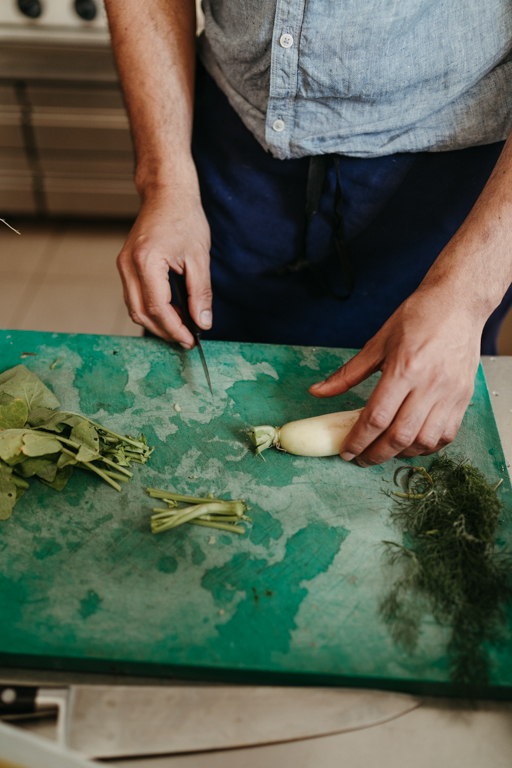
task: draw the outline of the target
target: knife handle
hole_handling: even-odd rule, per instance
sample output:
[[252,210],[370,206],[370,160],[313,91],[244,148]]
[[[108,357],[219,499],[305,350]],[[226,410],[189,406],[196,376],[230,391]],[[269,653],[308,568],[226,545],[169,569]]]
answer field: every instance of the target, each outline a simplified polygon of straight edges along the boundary
[[33,686],[0,685],[0,717],[27,714],[32,714],[36,712],[36,699],[38,688]]

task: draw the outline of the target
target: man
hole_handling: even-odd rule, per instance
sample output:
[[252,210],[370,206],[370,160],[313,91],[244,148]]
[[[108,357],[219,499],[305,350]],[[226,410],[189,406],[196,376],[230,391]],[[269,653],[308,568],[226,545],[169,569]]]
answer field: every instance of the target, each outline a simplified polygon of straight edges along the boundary
[[[309,391],[317,397],[340,395],[379,369],[383,373],[364,411],[345,443],[340,456],[363,466],[436,451],[454,439],[471,397],[482,337],[493,337],[512,298],[512,139],[502,146],[512,126],[512,0],[407,0],[245,0],[203,0],[207,28],[201,39],[194,134],[192,143],[196,49],[194,0],[106,0],[113,43],[133,131],[137,157],[136,183],[142,198],[141,212],[117,261],[131,318],[156,335],[191,349],[194,340],[170,302],[169,270],[186,275],[191,314],[200,327],[216,338],[364,347],[345,366]],[[214,284],[213,327],[209,257],[211,247]]]

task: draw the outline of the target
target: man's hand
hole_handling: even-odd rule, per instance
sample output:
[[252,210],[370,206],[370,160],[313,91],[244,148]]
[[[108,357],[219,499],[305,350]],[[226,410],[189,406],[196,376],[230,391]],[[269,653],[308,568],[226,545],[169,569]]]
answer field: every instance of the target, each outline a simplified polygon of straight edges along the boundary
[[347,437],[340,452],[342,458],[348,461],[356,457],[361,466],[378,464],[397,456],[406,457],[434,453],[454,439],[472,395],[480,350],[480,340],[483,324],[455,304],[452,297],[434,289],[418,291],[402,304],[381,329],[356,356],[324,382],[313,386],[309,391],[317,397],[329,397],[346,392],[379,369],[382,374],[362,414]]
[[169,191],[156,193],[146,199],[117,261],[118,268],[122,278],[125,300],[132,320],[164,339],[178,342],[187,349],[194,347],[194,338],[182,322],[179,314],[171,305],[171,292],[169,282],[169,270],[186,275],[190,312],[193,319],[200,328],[207,329],[212,325],[211,301],[212,297],[209,267],[210,234],[208,224],[200,203],[196,196]]
[[339,451],[346,461],[357,457],[362,466],[378,464],[396,456],[409,457],[436,452],[454,439],[472,395],[480,351],[481,335],[485,322],[501,301],[512,280],[512,133],[491,176],[466,220],[438,257],[419,287],[396,311],[378,332],[353,359],[325,381],[309,389],[316,397],[327,397],[344,393],[376,371],[382,371],[382,375],[364,410]]

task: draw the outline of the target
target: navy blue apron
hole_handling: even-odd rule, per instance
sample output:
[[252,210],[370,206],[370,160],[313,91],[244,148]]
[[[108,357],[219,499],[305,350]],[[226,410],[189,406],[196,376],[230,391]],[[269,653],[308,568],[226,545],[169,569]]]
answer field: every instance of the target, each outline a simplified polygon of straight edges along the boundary
[[[243,341],[360,348],[377,332],[398,306],[417,288],[430,266],[467,216],[492,171],[502,149],[503,143],[447,152],[406,153],[370,159],[339,156],[339,180],[343,196],[344,238],[355,284],[348,300],[338,301],[333,295],[346,296],[350,291],[334,240],[336,189],[336,166],[329,158],[317,212],[306,226],[305,210],[310,158],[276,160],[259,145],[206,71],[199,64],[197,76],[193,153],[199,177],[203,206],[212,231],[213,328],[203,338]],[[482,353],[496,354],[496,339],[501,322],[512,302],[512,289],[490,319],[483,334]],[[281,269],[305,257],[314,268],[294,270]]]

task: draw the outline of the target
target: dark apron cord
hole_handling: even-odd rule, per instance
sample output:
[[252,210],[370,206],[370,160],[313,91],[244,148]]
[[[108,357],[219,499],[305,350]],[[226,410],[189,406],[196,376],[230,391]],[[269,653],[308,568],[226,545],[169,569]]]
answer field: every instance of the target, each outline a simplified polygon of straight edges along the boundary
[[336,169],[336,184],[334,206],[334,219],[333,236],[335,249],[339,257],[342,274],[346,288],[345,294],[341,295],[333,291],[318,266],[307,260],[307,247],[309,227],[314,216],[319,209],[322,191],[327,173],[329,155],[316,155],[310,157],[307,183],[305,217],[305,231],[300,252],[296,259],[266,273],[278,276],[295,273],[308,269],[313,275],[324,291],[331,298],[338,301],[345,301],[350,298],[354,288],[355,282],[353,270],[344,237],[344,226],[342,210],[343,200],[340,178],[338,154],[332,156]]

